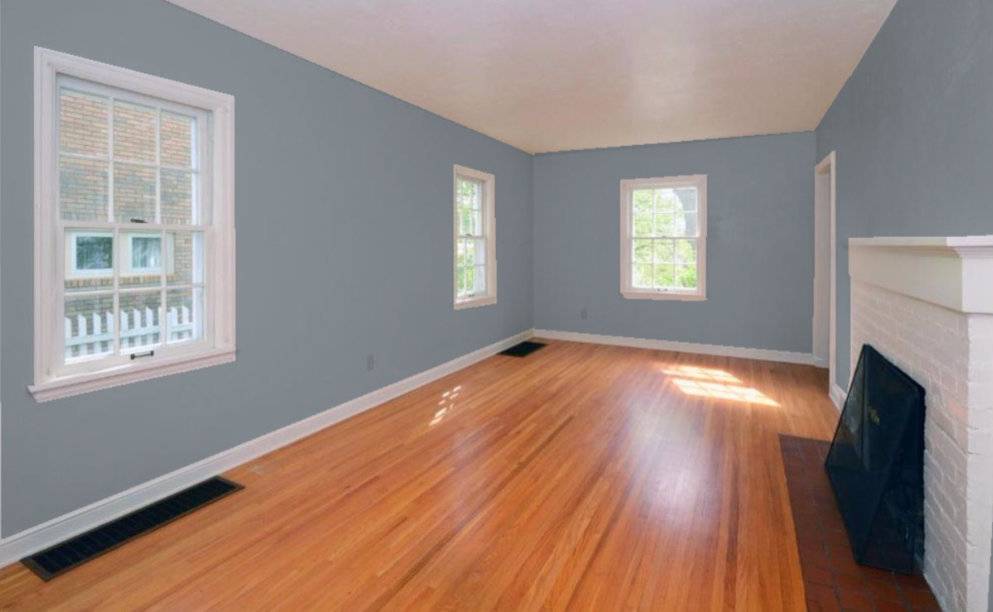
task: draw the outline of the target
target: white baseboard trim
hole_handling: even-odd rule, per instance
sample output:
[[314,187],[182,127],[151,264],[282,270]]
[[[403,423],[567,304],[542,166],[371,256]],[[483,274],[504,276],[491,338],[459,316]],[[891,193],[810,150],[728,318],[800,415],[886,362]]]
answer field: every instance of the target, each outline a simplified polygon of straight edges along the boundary
[[809,365],[815,365],[816,361],[812,354],[796,352],[685,342],[605,335],[576,332],[539,329],[534,329],[534,336],[548,339],[649,349],[742,358]]
[[287,445],[350,417],[375,407],[431,382],[469,366],[531,337],[534,330],[525,331],[371,392],[202,460],[0,540],[0,568],[60,542],[152,503],[174,493]]
[[830,389],[830,397],[835,406],[840,412],[842,409],[846,400],[846,392],[837,383],[832,383]]

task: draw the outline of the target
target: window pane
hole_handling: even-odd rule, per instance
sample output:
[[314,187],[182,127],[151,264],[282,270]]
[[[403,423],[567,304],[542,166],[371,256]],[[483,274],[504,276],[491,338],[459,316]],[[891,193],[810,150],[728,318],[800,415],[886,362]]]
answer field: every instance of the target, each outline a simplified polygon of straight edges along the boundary
[[637,288],[651,288],[653,283],[652,273],[653,267],[651,264],[637,264],[633,266],[632,285]]
[[695,263],[691,265],[676,265],[675,282],[676,287],[687,289],[695,289],[697,286],[697,269]]
[[653,259],[652,243],[653,241],[649,239],[635,239],[633,242],[633,263],[652,263]]
[[659,236],[670,236],[677,235],[675,229],[675,215],[672,213],[656,213],[654,217],[654,235]]
[[663,213],[673,213],[678,210],[682,210],[681,206],[674,190],[670,189],[658,189],[654,191],[655,197],[655,211],[656,215]]
[[482,202],[482,193],[483,185],[481,181],[460,177],[458,183],[458,195],[459,205],[476,209],[481,208]]
[[202,324],[203,302],[203,289],[183,289],[181,290],[172,290],[167,292],[167,307],[166,311],[168,331],[168,343],[174,343],[185,342],[200,339],[203,335]]
[[114,159],[122,159],[149,162],[156,162],[156,131],[157,109],[115,100],[114,107]]
[[648,216],[643,218],[635,219],[633,226],[633,235],[639,237],[645,236],[645,237],[653,235],[653,224],[652,217]]
[[478,208],[473,210],[472,215],[472,230],[473,234],[478,236],[483,234],[484,229],[483,226],[483,216],[482,209]]
[[119,285],[124,288],[160,286],[161,280],[163,255],[161,234],[156,232],[126,230],[120,232],[121,251],[120,258]]
[[118,222],[128,222],[136,219],[148,222],[155,222],[156,182],[156,169],[131,164],[115,163],[114,170],[114,199],[115,217]]
[[83,291],[91,291],[113,289],[113,234],[109,232],[99,232],[71,230],[65,233],[65,275],[64,288],[67,293]]
[[474,228],[474,222],[471,208],[461,207],[458,209],[459,221],[459,235],[472,235]]
[[636,218],[640,215],[645,215],[650,216],[653,212],[653,190],[649,189],[637,189],[632,192],[632,202],[634,214]]
[[672,288],[674,285],[674,270],[672,264],[656,264],[654,267],[654,286],[659,289]]
[[683,211],[697,211],[698,192],[696,187],[691,187],[689,188],[683,188],[675,189],[674,192],[680,204]]
[[59,106],[59,132],[60,150],[63,152],[106,157],[108,150],[108,99],[61,88]]
[[486,290],[486,275],[485,266],[477,265],[474,270],[474,276],[473,293],[477,295],[485,294]]
[[156,291],[137,293],[122,293],[119,299],[120,307],[121,353],[126,354],[143,351],[160,343],[161,329],[161,292]]
[[194,145],[195,123],[195,118],[164,111],[161,114],[160,148],[160,164],[188,168],[192,167]]
[[113,327],[114,319],[113,315],[114,301],[112,296],[67,298],[65,302],[64,334],[65,362],[70,363],[90,358],[104,356],[112,353],[114,332]]
[[202,232],[166,232],[166,251],[165,258],[167,283],[171,285],[186,284],[200,284],[204,282],[204,238]]
[[189,224],[193,222],[193,186],[194,176],[192,172],[166,169],[161,169],[161,209],[162,224]]
[[680,211],[674,217],[673,231],[671,235],[678,236],[698,236],[697,219],[697,212],[691,212],[685,213]]
[[100,161],[62,157],[60,161],[60,173],[59,182],[61,218],[65,220],[78,221],[106,221],[108,201],[108,163]]
[[471,264],[477,265],[477,266],[486,264],[486,243],[485,239],[473,239],[468,241],[469,253],[469,259],[471,260]]
[[461,297],[465,295],[466,291],[465,284],[465,268],[459,267],[456,271],[456,280],[457,296]]
[[673,241],[661,239],[663,240],[654,240],[654,263],[672,263],[674,259],[673,248]]
[[465,291],[467,295],[471,295],[475,294],[476,280],[476,268],[472,267],[468,267],[464,269],[465,285]]
[[675,240],[675,262],[679,264],[693,264],[695,267],[697,260],[696,245],[695,241],[689,240]]

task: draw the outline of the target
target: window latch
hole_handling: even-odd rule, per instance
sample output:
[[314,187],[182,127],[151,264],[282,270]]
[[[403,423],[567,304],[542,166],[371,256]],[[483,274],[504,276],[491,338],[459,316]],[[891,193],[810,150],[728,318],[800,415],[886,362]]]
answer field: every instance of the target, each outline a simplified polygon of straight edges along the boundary
[[140,358],[146,357],[150,357],[154,356],[154,349],[144,353],[133,353],[130,355],[130,359],[133,360]]
[[133,223],[139,223],[143,224],[148,222],[144,219],[140,218],[130,218],[130,222]]

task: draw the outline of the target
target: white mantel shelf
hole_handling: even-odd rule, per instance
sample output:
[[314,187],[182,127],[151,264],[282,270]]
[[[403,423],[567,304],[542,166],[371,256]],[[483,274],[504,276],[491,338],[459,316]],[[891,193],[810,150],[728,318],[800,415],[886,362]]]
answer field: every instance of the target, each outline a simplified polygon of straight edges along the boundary
[[993,314],[993,235],[975,236],[927,237],[874,237],[849,239],[849,271],[852,279],[870,284],[967,314]]

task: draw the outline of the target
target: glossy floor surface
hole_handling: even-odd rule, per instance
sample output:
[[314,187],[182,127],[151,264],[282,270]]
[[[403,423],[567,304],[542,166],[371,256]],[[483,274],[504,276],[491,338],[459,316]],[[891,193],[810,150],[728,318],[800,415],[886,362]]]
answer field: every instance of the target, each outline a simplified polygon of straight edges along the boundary
[[52,609],[383,609],[722,610],[803,610],[805,598],[778,434],[828,439],[838,415],[827,398],[825,371],[804,366],[554,341],[527,358],[495,356],[228,473],[247,488],[45,584],[19,565],[0,570],[0,607]]

